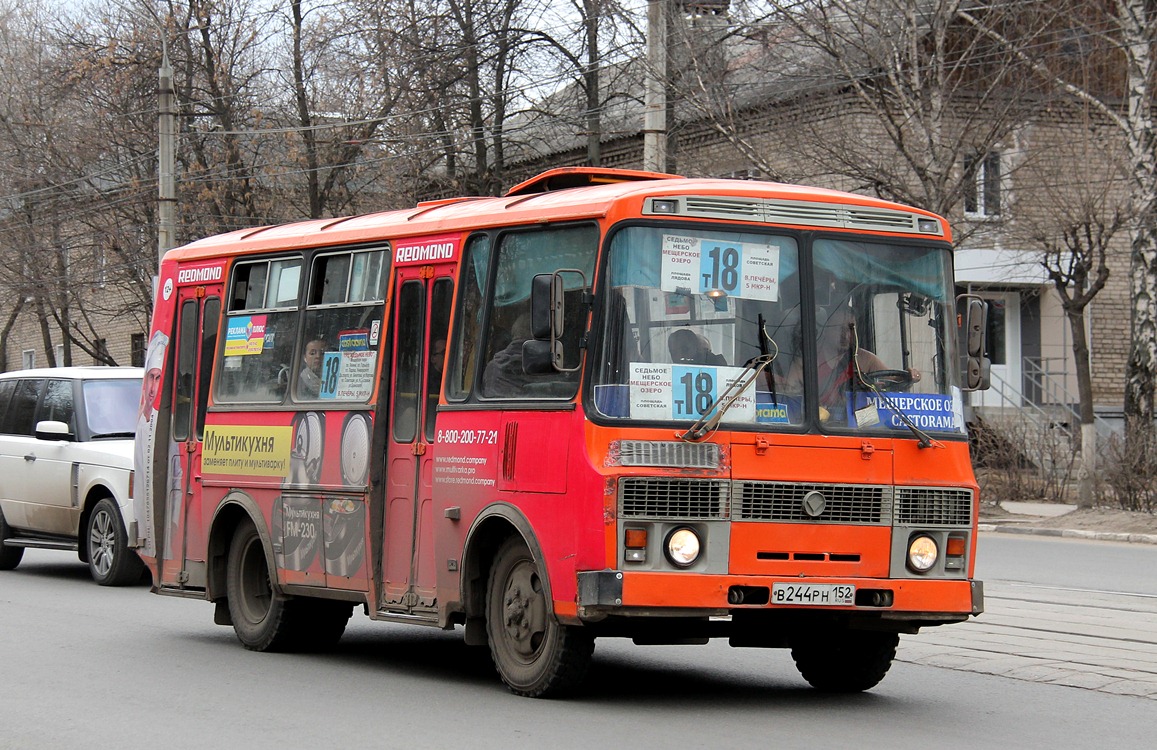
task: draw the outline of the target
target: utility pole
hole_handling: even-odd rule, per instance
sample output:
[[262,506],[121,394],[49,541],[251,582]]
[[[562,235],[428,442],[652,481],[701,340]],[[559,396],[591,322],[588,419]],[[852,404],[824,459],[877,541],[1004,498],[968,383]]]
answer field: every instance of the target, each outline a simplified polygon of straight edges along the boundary
[[177,203],[175,180],[175,159],[176,125],[175,92],[173,86],[173,73],[169,59],[167,42],[162,34],[163,57],[159,73],[158,110],[158,266],[166,251],[175,246],[176,207]]
[[648,171],[665,172],[667,161],[666,87],[667,69],[667,7],[670,0],[648,0],[647,31],[647,58],[644,107],[644,143],[643,168]]

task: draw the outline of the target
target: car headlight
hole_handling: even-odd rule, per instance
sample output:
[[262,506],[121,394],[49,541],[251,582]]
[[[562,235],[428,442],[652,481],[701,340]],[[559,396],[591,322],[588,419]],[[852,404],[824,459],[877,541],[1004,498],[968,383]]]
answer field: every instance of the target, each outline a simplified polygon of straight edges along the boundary
[[668,560],[677,567],[688,567],[694,564],[700,555],[701,545],[699,537],[693,529],[686,527],[681,527],[672,531],[666,538],[665,549]]
[[937,544],[932,537],[925,535],[919,535],[911,538],[908,549],[908,565],[913,571],[923,573],[933,568],[937,561],[939,554]]

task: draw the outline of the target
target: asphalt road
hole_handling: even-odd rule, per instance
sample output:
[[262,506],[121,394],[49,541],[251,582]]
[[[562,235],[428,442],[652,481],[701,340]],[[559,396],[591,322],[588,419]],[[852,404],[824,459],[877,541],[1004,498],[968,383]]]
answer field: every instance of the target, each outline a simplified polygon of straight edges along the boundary
[[[718,641],[704,647],[638,647],[623,641],[599,640],[593,670],[581,694],[568,701],[534,701],[509,695],[483,656],[463,646],[459,634],[371,622],[358,614],[336,652],[323,655],[255,654],[240,648],[230,629],[214,625],[209,604],[150,595],[146,588],[106,589],[96,587],[70,554],[30,551],[18,570],[0,574],[0,748],[466,748],[749,748],[884,747],[1151,748],[1155,701],[1087,686],[1074,687],[1015,674],[1003,675],[965,663],[977,652],[1006,654],[1056,644],[1053,631],[1005,623],[1006,609],[1044,607],[1004,578],[996,552],[986,565],[995,594],[985,615],[974,622],[903,637],[900,661],[880,686],[865,695],[831,696],[812,691],[796,672],[786,651],[733,650]],[[1056,554],[1100,560],[1106,546],[1096,543],[1073,543]],[[1153,652],[1156,614],[1135,614],[1148,629],[1148,649]],[[1121,634],[1102,637],[1105,649],[1128,641]]]

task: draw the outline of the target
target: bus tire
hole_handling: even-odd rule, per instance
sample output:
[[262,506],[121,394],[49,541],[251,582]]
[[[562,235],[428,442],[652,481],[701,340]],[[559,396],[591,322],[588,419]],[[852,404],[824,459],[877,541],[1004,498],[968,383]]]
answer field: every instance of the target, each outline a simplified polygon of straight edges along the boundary
[[229,612],[236,635],[246,649],[257,651],[280,651],[290,649],[297,644],[294,629],[294,602],[272,586],[265,550],[260,535],[252,523],[247,521],[239,526],[231,540],[227,562],[226,579]]
[[2,512],[0,512],[0,570],[11,570],[16,568],[22,559],[24,552],[24,547],[11,547],[4,544],[3,541],[13,535],[11,530],[4,518]]
[[791,652],[797,668],[806,681],[815,688],[824,692],[843,693],[861,692],[876,686],[887,673],[895,656],[899,637],[896,633],[850,630],[826,630],[793,640]]
[[298,599],[292,600],[292,604],[302,610],[295,615],[301,619],[297,624],[298,639],[297,647],[302,650],[316,651],[329,649],[339,642],[352,615],[353,605],[347,602],[334,601],[318,599]]
[[118,508],[112,499],[105,497],[97,503],[88,517],[83,541],[91,576],[96,583],[103,586],[122,586],[138,582],[142,576],[143,564],[136,552],[128,548],[127,537]]
[[530,697],[553,697],[572,691],[585,676],[593,654],[594,639],[580,627],[562,625],[554,617],[538,565],[521,539],[511,538],[502,545],[490,570],[487,592],[487,635],[493,662],[503,681],[514,694]]

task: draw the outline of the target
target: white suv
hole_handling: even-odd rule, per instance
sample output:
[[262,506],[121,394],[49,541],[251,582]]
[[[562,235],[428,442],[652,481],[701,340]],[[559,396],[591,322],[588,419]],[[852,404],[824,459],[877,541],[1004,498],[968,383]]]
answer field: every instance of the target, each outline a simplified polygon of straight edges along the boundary
[[142,369],[129,367],[64,367],[0,373],[0,571],[17,567],[27,547],[77,550],[81,560],[88,563],[93,579],[101,585],[122,585],[139,581],[143,572],[142,561],[127,544],[125,517],[131,517],[131,491],[135,424],[141,396]]

